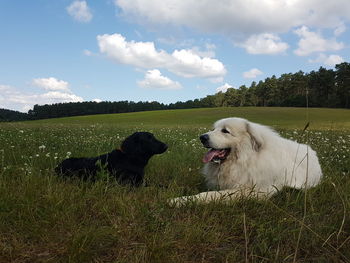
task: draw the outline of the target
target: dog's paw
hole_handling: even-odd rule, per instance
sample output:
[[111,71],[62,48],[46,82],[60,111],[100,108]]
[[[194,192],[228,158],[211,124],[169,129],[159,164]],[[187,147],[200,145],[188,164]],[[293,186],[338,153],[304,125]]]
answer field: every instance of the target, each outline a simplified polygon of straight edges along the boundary
[[180,202],[181,203],[180,199],[182,198],[180,197],[176,198],[172,198],[167,200],[167,204],[172,207],[179,207],[181,206]]
[[191,196],[184,196],[180,197],[174,198],[168,200],[167,202],[169,206],[176,207],[180,207],[185,205],[189,203],[194,201],[195,199]]

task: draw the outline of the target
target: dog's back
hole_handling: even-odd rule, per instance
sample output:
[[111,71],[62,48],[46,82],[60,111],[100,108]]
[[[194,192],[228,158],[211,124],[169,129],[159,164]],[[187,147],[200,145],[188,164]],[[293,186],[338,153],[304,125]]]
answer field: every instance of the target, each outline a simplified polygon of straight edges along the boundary
[[65,176],[82,175],[86,174],[86,177],[97,174],[96,173],[97,169],[95,162],[96,164],[96,158],[69,158],[64,160],[55,168],[55,172],[58,174]]

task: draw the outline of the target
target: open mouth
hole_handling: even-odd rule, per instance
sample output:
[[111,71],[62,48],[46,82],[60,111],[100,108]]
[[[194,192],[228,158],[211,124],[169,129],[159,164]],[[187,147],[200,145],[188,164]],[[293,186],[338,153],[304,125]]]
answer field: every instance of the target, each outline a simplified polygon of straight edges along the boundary
[[216,149],[212,148],[207,152],[203,158],[203,162],[206,163],[211,162],[220,163],[226,159],[229,154],[231,150],[232,149],[226,148],[228,149]]

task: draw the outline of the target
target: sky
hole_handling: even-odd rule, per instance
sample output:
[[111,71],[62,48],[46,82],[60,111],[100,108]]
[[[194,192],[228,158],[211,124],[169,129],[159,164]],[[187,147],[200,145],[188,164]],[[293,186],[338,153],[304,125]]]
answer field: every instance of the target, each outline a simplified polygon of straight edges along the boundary
[[87,101],[154,101],[170,103],[204,97],[208,95],[260,81],[272,76],[300,71],[309,72],[323,67],[331,69],[338,63],[350,61],[350,0],[200,0],[65,0],[0,0],[0,108],[27,112],[36,104]]

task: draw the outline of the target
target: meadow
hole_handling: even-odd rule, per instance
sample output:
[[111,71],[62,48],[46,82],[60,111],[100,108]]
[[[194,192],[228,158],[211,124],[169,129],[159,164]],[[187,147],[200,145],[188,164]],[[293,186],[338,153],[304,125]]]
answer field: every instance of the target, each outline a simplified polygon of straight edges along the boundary
[[[332,109],[268,108],[243,107],[160,111],[88,116],[10,123],[0,123],[0,262],[187,262],[350,262],[350,110]],[[201,159],[206,150],[201,145],[198,139],[199,135],[209,130],[215,120],[232,116],[243,117],[253,121],[272,126],[284,137],[310,144],[318,154],[324,175],[321,185],[307,191],[284,189],[269,200],[262,201],[244,198],[225,204],[215,202],[208,204],[191,204],[178,208],[167,205],[168,198],[196,193],[206,190],[201,173]],[[115,181],[104,176],[95,183],[75,179],[65,180],[54,175],[53,170],[57,163],[67,157],[94,156],[118,148],[121,140],[134,131],[149,131],[169,145],[169,150],[163,154],[152,158],[146,169],[146,179],[148,186],[135,189],[118,185]],[[307,122],[311,122],[306,132],[302,132]]]

